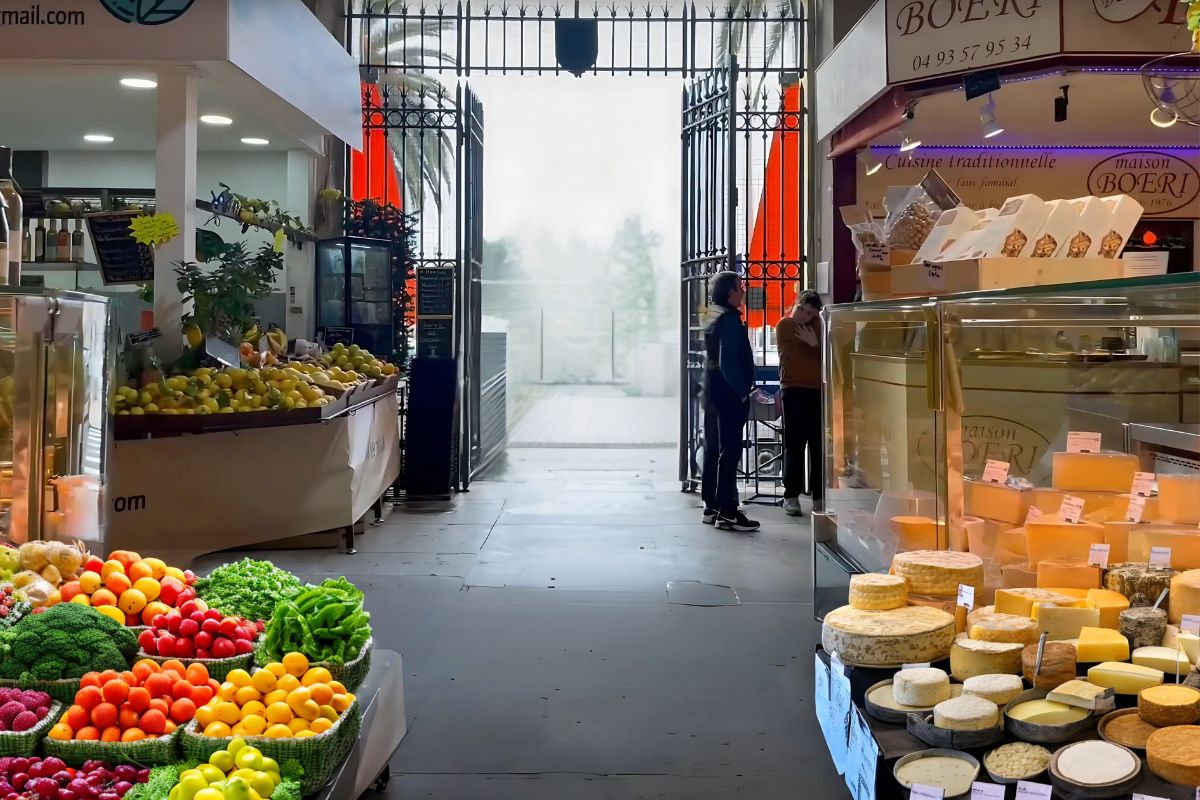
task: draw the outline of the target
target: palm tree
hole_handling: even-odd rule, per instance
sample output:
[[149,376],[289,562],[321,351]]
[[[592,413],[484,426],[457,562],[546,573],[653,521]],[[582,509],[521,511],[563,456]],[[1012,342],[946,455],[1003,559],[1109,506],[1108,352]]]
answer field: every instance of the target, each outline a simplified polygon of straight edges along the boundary
[[717,42],[717,64],[728,65],[731,58],[739,58],[743,64],[748,64],[757,53],[751,52],[758,26],[763,26],[762,72],[753,93],[756,97],[762,95],[768,70],[778,56],[786,57],[789,44],[796,63],[800,62],[801,28],[805,5],[803,0],[728,0],[724,28]]

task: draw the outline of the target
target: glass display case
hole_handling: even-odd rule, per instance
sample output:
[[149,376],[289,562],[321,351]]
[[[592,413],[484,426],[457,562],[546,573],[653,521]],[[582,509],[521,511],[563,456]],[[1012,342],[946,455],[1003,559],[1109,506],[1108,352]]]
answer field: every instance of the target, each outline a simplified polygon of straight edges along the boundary
[[108,398],[114,374],[116,333],[109,299],[82,294],[49,290],[41,291],[0,291],[0,512],[0,530],[14,544],[37,539],[81,540],[94,552],[105,552],[106,528],[105,476],[108,464],[109,422]]
[[392,244],[386,240],[356,237],[342,237],[318,242],[316,257],[317,268],[316,297],[318,330],[341,329],[349,334],[345,343],[356,343],[374,353],[384,355],[390,354],[394,346],[392,259]]
[[[897,552],[928,550],[969,552],[980,557],[984,567],[983,595],[974,604],[987,605],[998,588],[1099,584],[1099,570],[1089,570],[1090,544],[1109,544],[1109,562],[1147,560],[1150,546],[1171,545],[1175,569],[1200,567],[1200,482],[1200,426],[1200,273],[830,306],[826,311],[825,393],[827,418],[825,511],[814,518],[816,613],[843,604],[850,572],[888,571]],[[1145,499],[1130,503],[1138,471],[1158,474]]]

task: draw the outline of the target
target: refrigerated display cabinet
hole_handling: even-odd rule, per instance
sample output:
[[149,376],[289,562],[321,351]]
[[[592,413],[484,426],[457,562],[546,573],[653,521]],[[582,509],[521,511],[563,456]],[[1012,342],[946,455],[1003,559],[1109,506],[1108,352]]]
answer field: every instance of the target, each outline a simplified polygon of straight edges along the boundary
[[316,255],[317,269],[316,301],[318,330],[342,329],[352,331],[352,342],[382,357],[389,357],[394,347],[394,331],[392,263],[392,243],[387,240],[357,237],[342,237],[318,242]]

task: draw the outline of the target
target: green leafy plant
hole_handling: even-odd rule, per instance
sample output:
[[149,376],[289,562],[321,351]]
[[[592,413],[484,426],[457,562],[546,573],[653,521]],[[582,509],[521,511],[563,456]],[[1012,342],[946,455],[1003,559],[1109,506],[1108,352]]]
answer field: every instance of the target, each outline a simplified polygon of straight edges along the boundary
[[270,295],[276,274],[283,270],[283,255],[275,251],[270,244],[263,245],[253,256],[241,242],[228,245],[217,255],[217,267],[209,269],[193,262],[176,262],[175,271],[178,276],[177,285],[185,300],[192,304],[192,311],[184,316],[183,323],[192,322],[203,332],[231,342],[241,342],[245,331],[253,325],[255,316],[254,301]]
[[260,225],[264,223],[273,223],[291,228],[300,232],[311,233],[310,229],[306,227],[300,217],[285,211],[280,203],[274,200],[251,197],[234,192],[230,186],[224,183],[217,183],[224,190],[222,194],[228,194],[236,203],[236,210],[231,212],[243,225],[242,232],[246,233],[250,225]]

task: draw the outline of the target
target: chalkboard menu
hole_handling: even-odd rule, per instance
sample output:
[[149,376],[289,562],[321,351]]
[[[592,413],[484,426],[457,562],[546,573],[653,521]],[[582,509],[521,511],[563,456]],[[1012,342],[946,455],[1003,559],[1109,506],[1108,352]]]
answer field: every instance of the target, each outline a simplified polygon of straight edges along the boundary
[[130,222],[139,212],[108,212],[85,215],[88,228],[104,283],[108,285],[141,283],[154,280],[154,255],[149,246],[135,242],[130,231]]
[[348,346],[354,343],[354,336],[355,332],[354,328],[346,326],[326,326],[322,331],[321,337],[323,342],[327,348],[331,348],[338,343]]
[[449,359],[454,357],[454,320],[445,318],[439,319],[429,319],[419,318],[416,325],[416,354],[418,358],[437,359]]
[[435,316],[453,316],[455,307],[454,270],[450,268],[434,267],[426,267],[417,269],[417,313],[420,317]]

